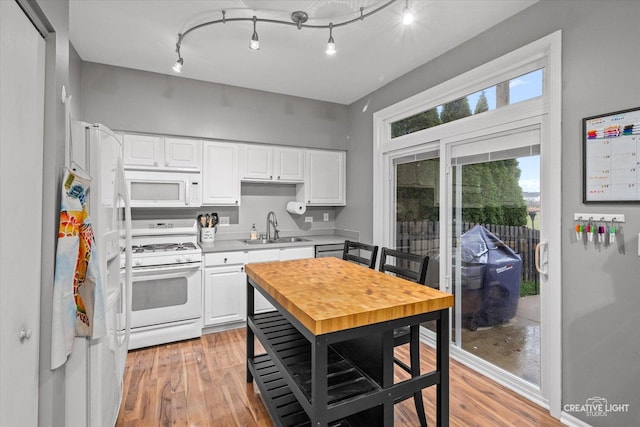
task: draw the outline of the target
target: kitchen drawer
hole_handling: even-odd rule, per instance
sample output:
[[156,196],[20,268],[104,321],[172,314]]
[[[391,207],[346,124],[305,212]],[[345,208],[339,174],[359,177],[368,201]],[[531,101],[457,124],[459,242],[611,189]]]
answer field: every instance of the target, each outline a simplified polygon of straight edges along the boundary
[[243,251],[239,251],[235,252],[205,253],[205,267],[216,266],[221,266],[235,264],[245,264],[247,261],[247,253]]

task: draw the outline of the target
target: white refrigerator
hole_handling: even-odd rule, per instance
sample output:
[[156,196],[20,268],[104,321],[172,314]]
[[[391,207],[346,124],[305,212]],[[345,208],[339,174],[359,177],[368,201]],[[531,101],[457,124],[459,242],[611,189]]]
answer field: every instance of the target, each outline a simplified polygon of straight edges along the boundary
[[65,425],[103,427],[115,425],[123,393],[123,377],[129,340],[130,318],[131,278],[131,214],[122,165],[122,141],[120,137],[103,125],[80,122],[71,122],[71,168],[82,168],[91,178],[91,184],[87,193],[91,220],[99,256],[106,313],[107,335],[98,339],[76,337],[72,353],[66,363],[65,378]]

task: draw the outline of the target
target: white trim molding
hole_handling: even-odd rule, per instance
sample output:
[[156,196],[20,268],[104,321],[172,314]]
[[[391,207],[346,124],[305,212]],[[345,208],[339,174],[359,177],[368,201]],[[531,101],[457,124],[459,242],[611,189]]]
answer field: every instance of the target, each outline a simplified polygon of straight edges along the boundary
[[[374,113],[373,119],[373,242],[378,245],[393,246],[395,230],[394,203],[395,192],[394,159],[428,150],[440,150],[440,236],[448,240],[451,231],[445,222],[449,212],[447,197],[447,160],[453,143],[486,136],[497,131],[506,131],[531,126],[540,129],[541,165],[540,174],[544,181],[541,188],[543,209],[551,214],[541,216],[541,239],[548,242],[548,275],[541,278],[542,297],[541,302],[542,329],[541,384],[539,388],[502,374],[497,367],[489,376],[531,400],[547,408],[553,417],[560,419],[563,414],[561,409],[562,391],[562,357],[561,226],[561,163],[562,143],[561,134],[562,88],[561,57],[562,35],[560,30],[527,45],[424,91]],[[542,68],[544,89],[542,96],[395,138],[391,138],[391,123]],[[479,370],[485,372],[483,364],[452,349],[452,355]],[[441,289],[447,290],[447,267],[439,269]],[[440,259],[447,259],[446,245],[440,245]]]

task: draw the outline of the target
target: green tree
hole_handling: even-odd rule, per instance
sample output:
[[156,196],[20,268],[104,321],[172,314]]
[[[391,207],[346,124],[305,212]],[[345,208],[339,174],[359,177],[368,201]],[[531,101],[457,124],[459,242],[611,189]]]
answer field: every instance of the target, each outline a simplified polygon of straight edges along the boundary
[[[515,159],[468,164],[463,167],[462,186],[462,221],[483,224],[512,225],[517,226],[526,225],[527,216],[525,203],[519,183],[520,170]],[[437,163],[427,165],[428,161],[414,162],[398,166],[397,199],[397,219],[402,220],[418,220],[429,219],[433,220],[438,218],[438,193],[434,190],[439,186],[437,178],[439,168]],[[392,124],[392,135],[396,137],[473,115],[467,97],[443,105],[439,118],[436,109],[428,110]],[[486,94],[482,91],[474,109],[474,115],[489,110]],[[434,170],[434,177],[428,178],[419,170]],[[458,168],[453,168],[454,175]]]
[[468,100],[466,97],[453,101],[443,105],[442,113],[441,111],[440,116],[441,123],[445,123],[460,119],[471,115],[471,111]]
[[[514,225],[515,226],[526,225],[526,206],[519,183],[520,171],[516,159],[471,164],[465,165],[462,178],[462,204],[463,208],[462,217],[463,221],[482,224]],[[472,115],[467,97],[444,104],[440,117],[443,123],[460,119]],[[488,102],[484,90],[477,101],[474,112],[476,114],[489,110]]]
[[391,124],[392,138],[393,138],[426,129],[441,124],[440,118],[436,109],[434,108],[393,123]]
[[476,104],[474,111],[474,115],[479,113],[488,111],[489,107],[485,92],[484,90],[483,90],[480,95]]

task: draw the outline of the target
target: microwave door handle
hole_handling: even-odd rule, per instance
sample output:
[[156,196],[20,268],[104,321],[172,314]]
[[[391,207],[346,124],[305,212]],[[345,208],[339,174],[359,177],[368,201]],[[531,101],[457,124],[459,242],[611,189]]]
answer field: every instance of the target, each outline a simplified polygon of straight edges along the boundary
[[188,177],[185,181],[185,206],[189,206],[190,202],[190,180]]

